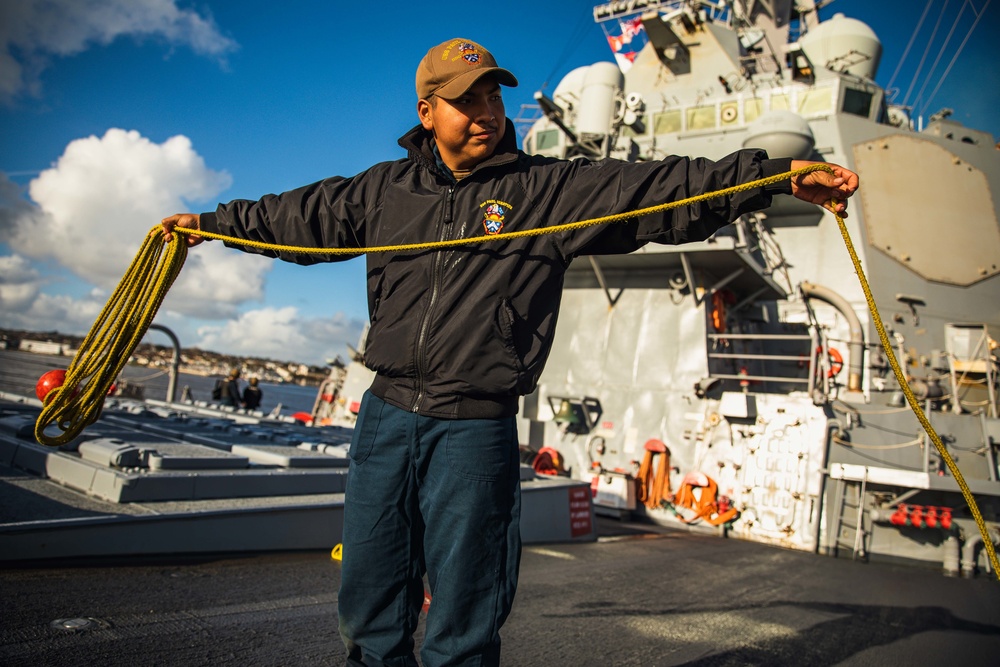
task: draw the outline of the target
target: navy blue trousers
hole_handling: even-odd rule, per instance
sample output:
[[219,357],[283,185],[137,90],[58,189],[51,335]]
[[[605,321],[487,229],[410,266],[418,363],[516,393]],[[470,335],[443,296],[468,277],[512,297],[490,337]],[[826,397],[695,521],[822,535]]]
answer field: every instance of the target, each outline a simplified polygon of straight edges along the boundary
[[521,549],[519,530],[520,496],[518,442],[514,418],[449,420],[426,417],[401,410],[366,392],[361,406],[351,446],[344,521],[342,574],[339,602],[340,632],[348,651],[348,665],[416,666],[413,638],[424,598],[424,574],[432,597],[421,654],[424,667],[463,665],[499,665],[500,630],[510,611],[516,588]]

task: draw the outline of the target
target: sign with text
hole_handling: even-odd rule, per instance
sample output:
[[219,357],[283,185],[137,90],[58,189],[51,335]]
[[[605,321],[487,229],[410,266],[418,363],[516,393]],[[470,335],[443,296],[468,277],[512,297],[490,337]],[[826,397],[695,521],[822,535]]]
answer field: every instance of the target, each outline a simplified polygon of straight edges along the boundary
[[569,488],[569,500],[571,537],[575,538],[582,536],[589,535],[593,530],[591,515],[591,493],[588,487]]

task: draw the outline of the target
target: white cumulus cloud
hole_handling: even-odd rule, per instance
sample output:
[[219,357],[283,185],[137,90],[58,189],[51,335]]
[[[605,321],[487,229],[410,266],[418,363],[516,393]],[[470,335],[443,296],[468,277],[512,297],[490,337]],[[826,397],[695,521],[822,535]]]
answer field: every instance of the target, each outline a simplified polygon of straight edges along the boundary
[[65,57],[80,53],[94,45],[107,45],[120,36],[159,38],[170,45],[185,45],[197,53],[224,61],[224,57],[238,48],[237,43],[220,32],[211,15],[204,15],[194,10],[179,8],[174,0],[3,0],[0,4],[0,100],[8,102],[25,91],[36,93],[39,87],[39,76],[53,56]]
[[[102,137],[93,136],[71,142],[53,167],[44,171],[28,185],[29,203],[15,197],[17,189],[8,181],[0,184],[0,242],[5,242],[18,254],[34,260],[53,259],[85,281],[109,291],[117,285],[149,230],[165,215],[192,209],[188,202],[210,201],[231,184],[229,174],[208,169],[185,136],[175,136],[158,145],[134,131],[111,129]],[[209,243],[190,253],[180,276],[168,296],[169,307],[180,314],[218,318],[235,315],[237,304],[263,299],[265,277],[271,266],[270,259],[232,251],[217,243]]]
[[236,319],[219,326],[203,326],[197,331],[200,338],[196,346],[206,350],[224,350],[228,353],[240,356],[269,358],[278,360],[297,361],[319,364],[343,354],[347,345],[356,346],[365,323],[358,319],[351,319],[340,313],[328,318],[302,318],[294,306],[277,308],[267,307],[243,313]]
[[0,313],[6,314],[19,313],[28,309],[35,300],[40,292],[42,281],[40,275],[25,258],[15,255],[9,256],[0,256]]
[[[52,331],[84,333],[89,330],[104,305],[104,301],[92,298],[77,299],[64,295],[52,295],[32,290],[32,286],[24,284],[25,291],[33,293],[25,294],[15,308],[8,308],[5,300],[0,311],[0,327],[30,331]],[[6,298],[6,289],[0,289]]]

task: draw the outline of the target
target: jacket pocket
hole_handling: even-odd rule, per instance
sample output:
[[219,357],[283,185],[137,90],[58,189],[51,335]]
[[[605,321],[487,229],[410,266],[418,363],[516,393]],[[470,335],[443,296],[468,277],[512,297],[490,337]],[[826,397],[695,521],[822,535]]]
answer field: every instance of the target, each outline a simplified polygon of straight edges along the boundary
[[523,373],[525,369],[525,365],[517,349],[516,340],[514,331],[517,321],[515,312],[508,300],[505,297],[501,302],[497,319],[501,337],[504,349],[512,362],[519,375]]

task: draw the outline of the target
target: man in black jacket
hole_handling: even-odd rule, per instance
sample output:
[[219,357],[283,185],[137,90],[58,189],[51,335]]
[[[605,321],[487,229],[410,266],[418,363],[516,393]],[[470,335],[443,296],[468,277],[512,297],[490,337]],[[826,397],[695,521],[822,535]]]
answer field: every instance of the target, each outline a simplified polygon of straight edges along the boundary
[[[516,587],[521,545],[518,524],[520,508],[518,441],[514,422],[519,398],[535,388],[552,343],[565,271],[576,255],[628,253],[649,242],[674,243],[702,240],[743,214],[768,207],[773,194],[790,194],[846,215],[844,200],[855,192],[859,178],[848,170],[834,166],[835,174],[813,172],[789,182],[623,223],[453,248],[367,255],[370,325],[364,361],[377,375],[363,400],[353,438],[344,523],[342,584],[339,596],[340,628],[352,665],[415,664],[412,638],[423,599],[422,575],[427,574],[432,598],[421,655],[424,665],[493,665],[499,663],[500,629],[509,612]],[[656,162],[560,160],[528,155],[517,149],[512,122],[506,119],[500,87],[518,83],[480,44],[455,38],[430,49],[417,70],[418,126],[399,139],[408,157],[375,166],[352,178],[337,177],[257,201],[236,200],[210,213],[174,215],[162,221],[167,240],[176,226],[284,245],[361,248],[463,238],[542,227],[645,207],[777,174],[808,163],[768,159],[762,151],[741,151],[716,162],[675,156]],[[303,264],[321,261],[316,255],[263,252]],[[202,240],[188,234],[190,246]]]

